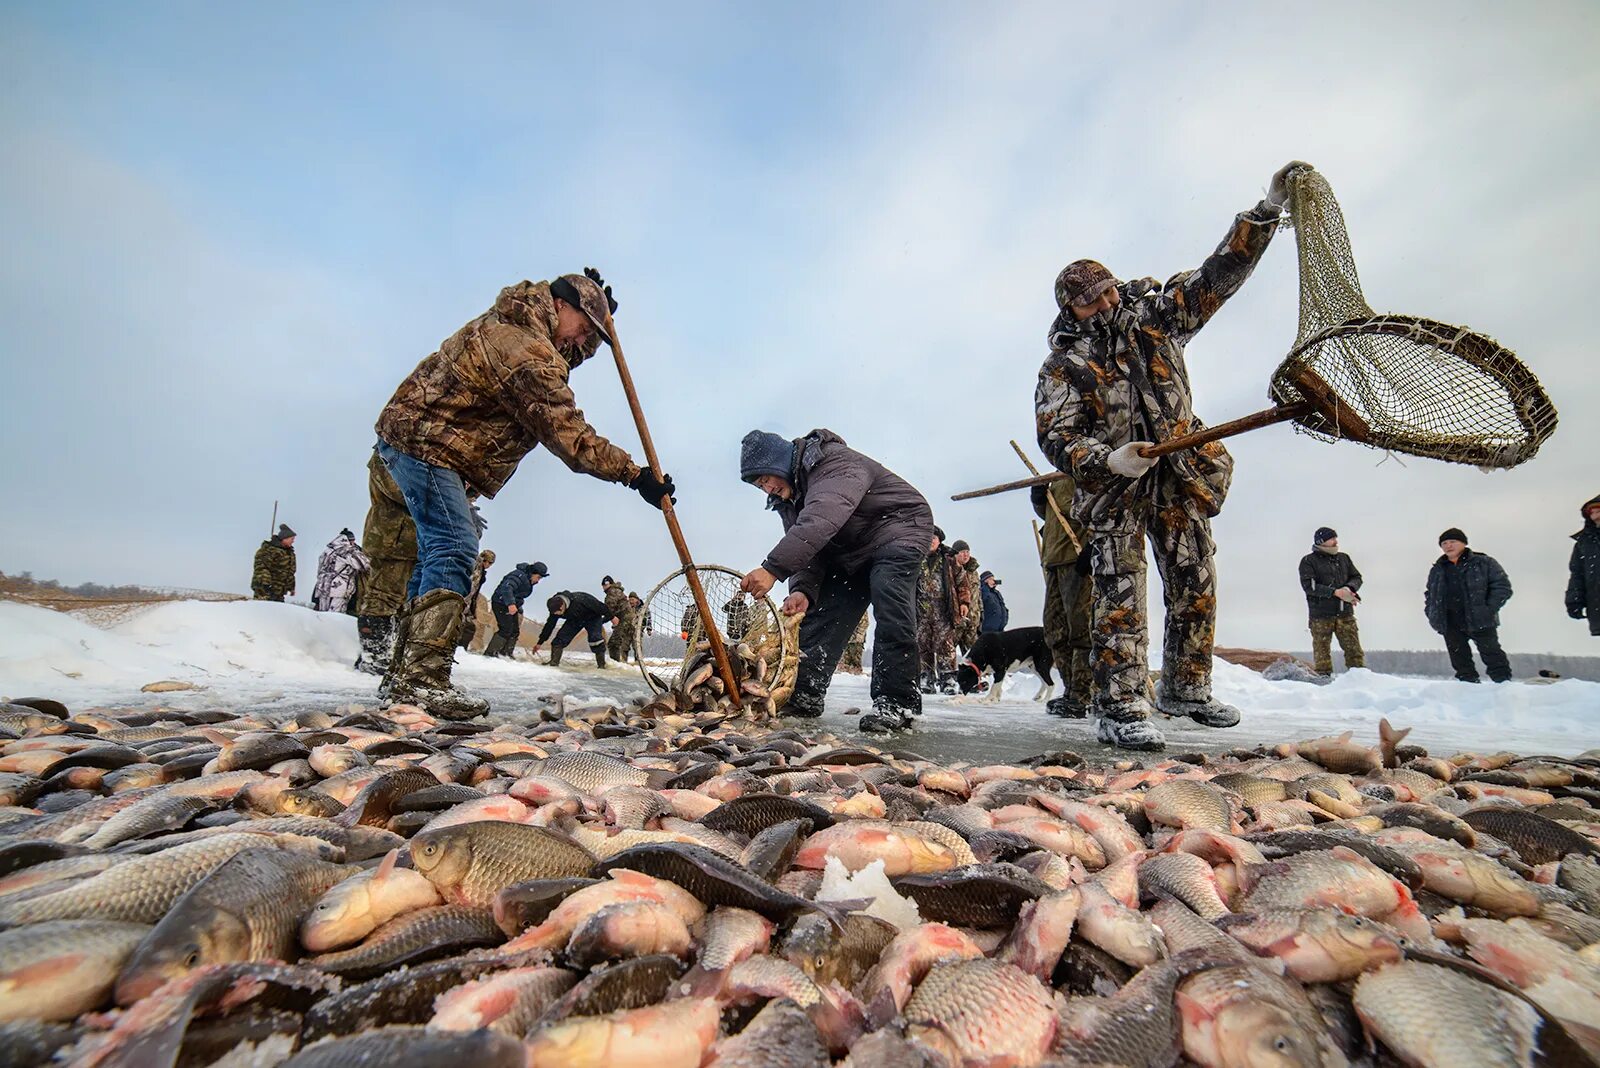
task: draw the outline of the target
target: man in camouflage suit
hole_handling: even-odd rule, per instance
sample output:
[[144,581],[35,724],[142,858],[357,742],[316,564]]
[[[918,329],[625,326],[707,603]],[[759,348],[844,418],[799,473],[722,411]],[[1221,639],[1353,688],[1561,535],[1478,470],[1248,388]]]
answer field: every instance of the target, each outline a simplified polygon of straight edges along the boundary
[[753,617],[753,607],[742,592],[733,595],[723,606],[725,634],[728,640],[735,643],[741,641],[749,630]]
[[952,544],[952,562],[956,565],[959,588],[958,599],[958,619],[953,635],[955,643],[964,656],[970,650],[980,632],[982,623],[981,566],[972,556],[968,543],[963,540],[958,540]]
[[254,557],[252,580],[251,584],[253,599],[281,602],[296,591],[296,557],[293,549],[296,533],[285,524],[280,524],[277,533],[262,543]]
[[634,648],[635,612],[623,585],[607,575],[601,580],[605,607],[611,615],[611,631],[608,647],[610,658],[620,664],[626,662],[630,650]]
[[960,603],[962,587],[953,553],[945,544],[943,530],[936,525],[929,550],[922,563],[917,588],[918,651],[921,677],[920,686],[922,693],[957,692],[956,671],[955,635],[963,616]]
[[1232,460],[1219,441],[1154,459],[1140,454],[1142,447],[1204,428],[1193,411],[1183,347],[1247,279],[1270,242],[1287,200],[1286,176],[1295,163],[1274,174],[1267,198],[1235,219],[1221,245],[1198,269],[1177,275],[1162,287],[1151,278],[1123,284],[1095,260],[1078,260],[1062,271],[1055,284],[1059,313],[1050,331],[1050,353],[1041,370],[1036,395],[1037,441],[1054,466],[1076,478],[1072,515],[1087,526],[1091,537],[1093,702],[1101,741],[1132,749],[1164,749],[1164,737],[1149,721],[1144,540],[1149,537],[1164,585],[1167,613],[1163,670],[1156,708],[1211,726],[1232,726],[1240,714],[1210,694],[1216,594],[1210,521],[1222,505],[1232,474]]
[[1070,508],[1076,484],[1069,476],[1045,486],[1033,486],[1032,505],[1044,523],[1041,541],[1041,562],[1045,574],[1044,633],[1054,661],[1063,678],[1063,694],[1048,701],[1047,714],[1079,719],[1087,716],[1092,690],[1090,664],[1090,593],[1088,535],[1083,524],[1071,518]]
[[527,453],[543,443],[573,470],[629,486],[654,508],[675,489],[668,477],[659,481],[591,427],[577,406],[568,380],[572,371],[596,352],[617,305],[597,272],[591,269],[545,282],[519,282],[502,290],[491,308],[449,337],[402,382],[377,419],[377,451],[417,529],[418,559],[398,622],[388,681],[388,699],[415,703],[445,718],[469,718],[487,712],[487,703],[453,688],[449,679],[480,534],[469,496],[495,497]]
[[839,665],[840,670],[853,675],[863,674],[864,654],[868,621],[868,617],[864,614],[845,646]]
[[346,613],[352,609],[359,590],[361,577],[370,569],[370,561],[355,542],[353,533],[347,528],[341,530],[327,546],[319,558],[316,579],[311,600],[313,611]]
[[463,610],[463,620],[457,646],[469,651],[476,634],[478,600],[487,576],[488,567],[493,566],[497,557],[493,551],[484,549],[479,554],[473,570],[471,579]]

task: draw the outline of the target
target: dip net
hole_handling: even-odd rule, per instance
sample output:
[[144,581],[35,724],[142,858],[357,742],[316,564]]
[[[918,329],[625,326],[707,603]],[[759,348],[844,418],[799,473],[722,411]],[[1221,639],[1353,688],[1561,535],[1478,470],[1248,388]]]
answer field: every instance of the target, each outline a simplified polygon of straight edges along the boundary
[[[1362,293],[1343,216],[1327,179],[1306,166],[1288,175],[1290,219],[1296,235],[1300,284],[1300,323],[1295,345],[1273,377],[1269,392],[1276,405],[1301,409],[1295,420],[1300,429],[1326,439],[1350,438],[1380,449],[1483,467],[1508,469],[1531,459],[1556,428],[1557,413],[1536,376],[1509,350],[1484,334],[1422,317],[1375,313]],[[1313,396],[1319,386],[1332,396]]]

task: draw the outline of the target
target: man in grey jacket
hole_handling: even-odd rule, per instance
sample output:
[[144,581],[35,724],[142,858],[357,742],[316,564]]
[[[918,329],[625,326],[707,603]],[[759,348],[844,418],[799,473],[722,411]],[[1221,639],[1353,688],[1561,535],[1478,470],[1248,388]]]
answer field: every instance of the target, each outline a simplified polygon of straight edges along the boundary
[[875,618],[871,686],[874,712],[861,718],[862,731],[887,731],[910,726],[910,718],[921,713],[921,697],[917,686],[916,579],[934,529],[931,509],[920,492],[878,462],[847,447],[842,437],[820,428],[794,441],[766,431],[752,431],[741,441],[740,478],[767,493],[769,508],[779,513],[785,534],[760,564],[743,578],[743,591],[762,597],[779,581],[786,581],[789,592],[781,607],[786,614],[805,613],[799,632],[801,658],[794,693],[784,711],[789,715],[818,716],[840,655],[870,603]]

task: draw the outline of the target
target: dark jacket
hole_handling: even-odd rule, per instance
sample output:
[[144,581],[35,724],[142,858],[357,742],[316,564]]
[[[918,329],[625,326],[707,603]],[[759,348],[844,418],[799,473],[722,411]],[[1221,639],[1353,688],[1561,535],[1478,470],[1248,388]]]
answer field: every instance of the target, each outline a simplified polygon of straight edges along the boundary
[[1346,586],[1354,593],[1360,590],[1363,578],[1347,553],[1327,553],[1314,549],[1300,560],[1299,567],[1300,583],[1306,596],[1310,618],[1335,618],[1354,614],[1354,606],[1336,597],[1333,591]]
[[1600,501],[1600,494],[1583,505],[1584,527],[1572,536],[1575,543],[1569,564],[1570,576],[1564,602],[1570,614],[1581,610],[1586,613],[1591,635],[1600,636],[1600,527],[1586,517],[1588,509]]
[[531,570],[518,567],[513,569],[499,582],[491,599],[491,605],[503,612],[506,607],[514,604],[520,612],[527,597],[531,594],[534,584]]
[[1462,568],[1458,576],[1463,582],[1465,596],[1463,605],[1464,629],[1470,633],[1496,628],[1499,622],[1498,611],[1512,596],[1512,586],[1504,569],[1490,556],[1467,549],[1463,551],[1458,563],[1453,565],[1441,554],[1430,571],[1425,592],[1425,611],[1430,624],[1436,632],[1445,633],[1449,616],[1449,567]]
[[568,599],[569,604],[565,614],[558,616],[552,614],[547,618],[538,639],[538,643],[542,644],[548,639],[558,623],[564,621],[576,623],[581,628],[593,623],[609,620],[610,616],[603,603],[592,595],[581,591],[561,591],[558,595]]
[[786,533],[761,564],[779,580],[787,580],[789,592],[802,592],[815,603],[823,573],[831,567],[849,573],[859,571],[875,554],[894,546],[925,553],[932,538],[933,516],[927,501],[914,487],[876,461],[847,447],[843,439],[827,429],[818,429],[796,441],[796,466],[790,481],[795,490],[791,501],[769,498],[769,506],[778,513]]
[[1004,631],[1009,620],[1009,611],[998,586],[992,588],[985,583],[979,585],[982,604],[982,614],[980,628],[980,633]]

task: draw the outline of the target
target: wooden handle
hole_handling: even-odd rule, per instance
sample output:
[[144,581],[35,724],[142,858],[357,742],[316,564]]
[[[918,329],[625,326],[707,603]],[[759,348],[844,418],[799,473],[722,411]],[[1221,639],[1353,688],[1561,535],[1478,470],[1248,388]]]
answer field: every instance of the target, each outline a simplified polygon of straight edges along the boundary
[[1140,455],[1149,458],[1158,457],[1250,431],[1259,428],[1298,418],[1309,410],[1309,404],[1299,403],[1293,405],[1273,407],[1193,433],[1174,438],[1140,449]]
[[[679,524],[670,496],[663,495],[659,505],[682,565],[718,670],[734,708],[742,710],[742,699],[721,634],[717,628],[695,565]],[[644,414],[619,341],[614,321],[608,311],[606,318],[606,328],[618,372],[635,422],[650,471],[658,483],[663,477],[663,473]]]
[[[1075,552],[1081,552],[1082,548],[1064,514],[1053,496],[1046,496],[1049,509],[1055,516],[1072,545]],[[1014,439],[1010,441],[1012,447],[1030,473],[1036,476],[1040,473],[1031,460]],[[1041,554],[1042,552],[1042,538],[1039,538]]]

